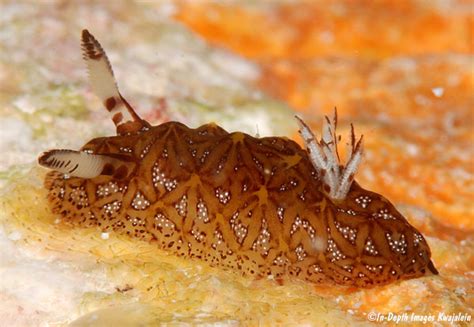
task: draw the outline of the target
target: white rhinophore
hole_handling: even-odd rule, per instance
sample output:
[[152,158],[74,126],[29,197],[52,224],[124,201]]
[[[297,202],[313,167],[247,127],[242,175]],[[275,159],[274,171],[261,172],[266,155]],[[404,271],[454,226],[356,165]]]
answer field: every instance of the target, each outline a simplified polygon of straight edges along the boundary
[[93,154],[82,151],[66,150],[60,149],[58,150],[51,150],[42,154],[38,160],[41,166],[58,171],[69,176],[84,178],[93,178],[103,174],[106,164],[115,165],[122,161],[119,159],[110,157],[106,155]]
[[83,53],[83,59],[85,60],[88,70],[90,83],[94,92],[102,101],[107,110],[109,111],[112,119],[117,127],[129,122],[136,122],[141,120],[134,110],[122,96],[119,91],[110,62],[105,52],[99,42],[87,30],[83,30],[82,35],[82,41],[81,45]]

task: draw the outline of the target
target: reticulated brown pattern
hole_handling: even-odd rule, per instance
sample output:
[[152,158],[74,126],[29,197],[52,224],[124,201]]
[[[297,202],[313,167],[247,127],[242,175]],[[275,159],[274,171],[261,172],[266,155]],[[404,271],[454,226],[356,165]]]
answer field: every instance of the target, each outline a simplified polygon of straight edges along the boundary
[[334,283],[367,287],[436,272],[430,260],[430,251],[424,239],[386,199],[379,195],[362,189],[357,183],[353,184],[345,200],[334,202],[326,195],[318,173],[312,165],[305,151],[293,141],[280,137],[257,138],[241,133],[229,133],[212,123],[192,130],[181,123],[171,122],[134,134],[94,139],[85,145],[82,150],[98,154],[113,155],[137,164],[126,179],[119,180],[109,176],[100,176],[92,179],[68,178],[56,172],[49,173],[45,181],[53,211],[61,215],[65,221],[73,225],[89,227],[96,226],[103,231],[115,231],[142,240],[156,243],[159,247],[179,255],[201,259],[213,265],[229,268],[248,275],[281,277],[292,276],[318,283]]

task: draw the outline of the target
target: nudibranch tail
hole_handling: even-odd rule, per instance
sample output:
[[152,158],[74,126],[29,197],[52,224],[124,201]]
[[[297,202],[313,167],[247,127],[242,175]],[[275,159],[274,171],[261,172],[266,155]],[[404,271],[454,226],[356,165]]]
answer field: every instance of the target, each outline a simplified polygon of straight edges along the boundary
[[102,175],[112,175],[119,179],[125,178],[131,171],[130,167],[132,164],[121,159],[112,157],[105,155],[91,154],[86,152],[61,149],[59,150],[51,150],[44,153],[38,158],[38,161],[41,166],[58,171],[69,176],[90,179]]
[[312,163],[322,177],[323,182],[329,188],[328,193],[331,198],[335,200],[341,200],[345,198],[349,190],[357,170],[362,158],[363,150],[363,136],[356,142],[353,126],[351,124],[351,150],[345,165],[341,165],[337,147],[339,138],[336,134],[337,120],[337,112],[336,109],[332,121],[326,115],[322,129],[322,138],[318,141],[314,134],[306,123],[300,118],[296,116],[297,121],[300,128],[299,132],[304,141]]
[[117,134],[140,131],[149,124],[142,120],[135,111],[120,93],[117,85],[111,65],[104,50],[100,44],[88,30],[82,30],[82,43],[83,57],[88,67],[90,83],[95,94],[102,100],[105,107],[111,115],[113,121],[117,128]]

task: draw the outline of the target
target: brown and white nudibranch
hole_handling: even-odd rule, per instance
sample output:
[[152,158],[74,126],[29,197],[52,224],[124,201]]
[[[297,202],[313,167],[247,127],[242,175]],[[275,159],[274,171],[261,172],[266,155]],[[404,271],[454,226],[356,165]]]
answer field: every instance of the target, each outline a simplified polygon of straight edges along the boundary
[[321,139],[317,139],[302,119],[296,118],[307,149],[303,149],[294,141],[280,137],[256,138],[240,132],[229,133],[215,124],[207,124],[193,130],[178,122],[167,122],[155,127],[141,119],[119,92],[107,57],[98,41],[85,29],[82,33],[82,47],[93,90],[102,100],[116,126],[117,135],[92,139],[79,150],[51,150],[39,156],[39,164],[53,170],[47,174],[45,185],[49,192],[48,198],[54,213],[59,214],[66,223],[122,233],[141,240],[155,243],[158,247],[182,256],[197,258],[216,266],[226,267],[250,276],[296,277],[316,283],[333,283],[362,287],[367,287],[438,273],[430,259],[430,250],[423,236],[381,195],[365,190],[354,181],[354,175],[361,160],[363,148],[362,139],[356,140],[353,127],[351,133],[351,149],[346,164],[341,164],[337,150],[336,118],[325,118]]

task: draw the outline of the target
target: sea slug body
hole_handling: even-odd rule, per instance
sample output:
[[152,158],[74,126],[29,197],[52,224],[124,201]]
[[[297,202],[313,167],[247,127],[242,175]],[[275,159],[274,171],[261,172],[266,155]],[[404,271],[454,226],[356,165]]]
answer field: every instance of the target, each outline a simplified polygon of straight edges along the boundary
[[240,132],[229,133],[215,124],[209,124],[193,129],[177,122],[167,122],[155,127],[141,119],[119,92],[110,64],[102,47],[88,31],[82,32],[82,46],[93,90],[102,100],[117,128],[117,136],[92,139],[79,150],[50,150],[39,157],[39,164],[53,170],[47,174],[45,185],[53,212],[60,215],[63,221],[71,225],[98,228],[104,233],[115,231],[145,241],[153,242],[159,247],[180,256],[192,257],[251,276],[295,277],[316,283],[334,283],[351,286],[369,287],[437,273],[430,257],[430,250],[423,236],[383,196],[363,189],[353,179],[362,158],[362,138],[356,140],[353,127],[351,131],[351,150],[346,163],[341,165],[337,149],[338,138],[336,134],[337,118],[325,118],[321,140],[317,139],[305,123],[297,118],[306,151],[293,141],[280,137],[256,138]]

